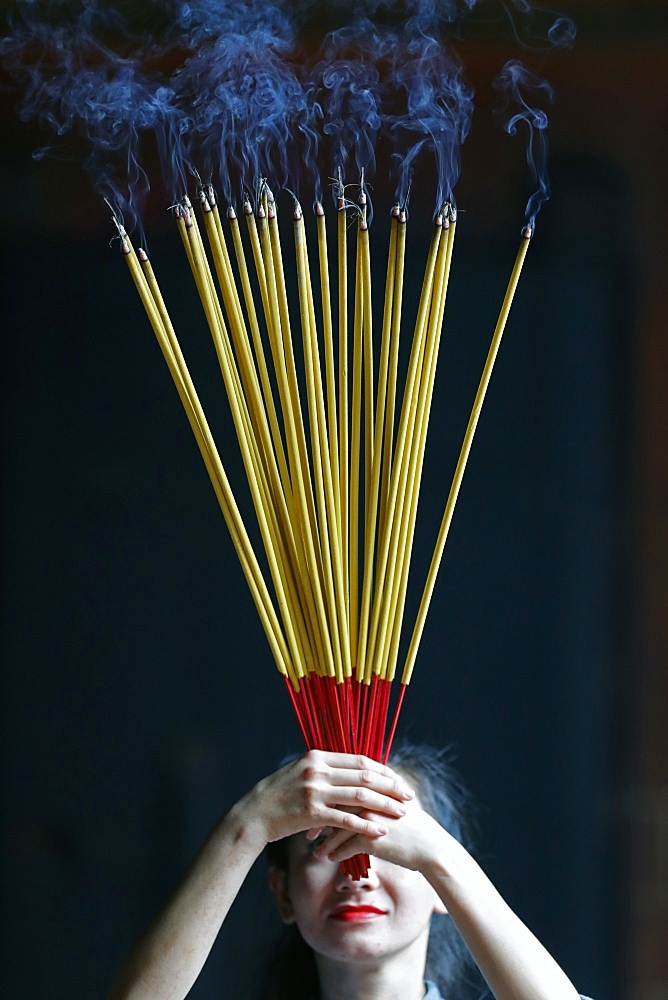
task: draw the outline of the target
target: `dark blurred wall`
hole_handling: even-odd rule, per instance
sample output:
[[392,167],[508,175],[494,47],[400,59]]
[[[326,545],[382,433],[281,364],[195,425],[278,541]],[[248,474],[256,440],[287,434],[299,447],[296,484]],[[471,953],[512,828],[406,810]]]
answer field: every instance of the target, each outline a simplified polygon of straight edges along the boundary
[[[578,47],[549,63],[558,96],[551,125],[553,198],[541,214],[471,456],[403,718],[405,736],[453,746],[458,765],[479,804],[479,857],[494,881],[585,992],[602,1000],[663,1000],[668,994],[665,942],[668,929],[668,752],[665,655],[667,582],[665,203],[659,197],[664,170],[666,30],[658,4],[568,4],[581,25]],[[3,938],[5,995],[33,1000],[103,996],[123,952],[169,891],[221,810],[301,740],[181,406],[110,233],[107,216],[75,165],[31,162],[30,151],[41,139],[15,119],[5,99],[0,170],[5,196],[1,257],[3,494]],[[525,192],[521,149],[477,123],[465,149],[459,232],[432,421],[416,557],[414,598],[419,595],[458,450],[516,247]],[[154,261],[235,486],[247,504],[224,397],[177,238],[158,203],[147,221]],[[256,871],[192,996],[204,999],[247,995],[236,983],[240,965],[250,976],[276,925]],[[411,219],[406,311],[414,309],[428,237],[430,205],[416,197]],[[484,111],[487,78],[506,56],[489,40],[464,53]],[[379,191],[374,229],[377,272],[381,277],[387,217]]]

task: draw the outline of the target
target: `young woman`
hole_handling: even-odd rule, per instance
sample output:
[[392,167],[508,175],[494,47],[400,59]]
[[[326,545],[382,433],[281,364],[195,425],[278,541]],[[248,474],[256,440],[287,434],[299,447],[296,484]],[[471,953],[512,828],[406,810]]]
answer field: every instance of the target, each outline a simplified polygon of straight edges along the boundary
[[[312,751],[257,783],[216,825],[173,897],[130,952],[112,987],[108,1000],[181,1000],[186,997],[203,966],[228,911],[254,861],[270,845],[270,884],[283,920],[297,929],[291,946],[273,971],[264,996],[299,1000],[460,1000],[465,994],[465,953],[473,959],[496,1000],[578,1000],[578,993],[560,967],[504,901],[464,846],[456,795],[434,752],[418,747],[393,757],[394,769],[360,756]],[[361,852],[373,855],[367,877],[354,881],[340,871],[339,862]],[[429,934],[441,920],[445,934],[434,934],[428,962]]]

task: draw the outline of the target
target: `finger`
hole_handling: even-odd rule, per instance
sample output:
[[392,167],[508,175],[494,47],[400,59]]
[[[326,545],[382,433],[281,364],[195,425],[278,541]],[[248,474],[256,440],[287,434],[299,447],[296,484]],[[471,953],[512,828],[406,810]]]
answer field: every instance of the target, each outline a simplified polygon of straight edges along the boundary
[[326,762],[331,769],[330,779],[332,784],[337,786],[351,785],[367,787],[397,799],[409,800],[415,797],[415,792],[404,778],[390,768],[362,755],[328,754]]
[[320,860],[327,860],[334,863],[339,863],[356,855],[373,853],[373,845],[383,840],[383,836],[374,838],[366,836],[343,834],[341,830],[336,832],[342,835],[338,837],[333,836],[322,843],[313,854]]
[[365,811],[389,816],[393,818],[398,818],[405,815],[406,809],[404,803],[370,788],[361,786],[340,786],[330,790],[325,799],[326,804],[334,806],[358,813]]
[[323,808],[321,811],[322,825],[345,831],[349,835],[359,835],[374,838],[385,835],[388,828],[381,817],[372,819],[344,810]]
[[[348,844],[353,840],[357,843],[360,838],[360,834],[352,834],[350,831],[338,829],[332,829],[328,835],[321,840],[313,854],[320,860],[331,859],[336,851]],[[368,841],[379,838],[372,838],[366,837]]]

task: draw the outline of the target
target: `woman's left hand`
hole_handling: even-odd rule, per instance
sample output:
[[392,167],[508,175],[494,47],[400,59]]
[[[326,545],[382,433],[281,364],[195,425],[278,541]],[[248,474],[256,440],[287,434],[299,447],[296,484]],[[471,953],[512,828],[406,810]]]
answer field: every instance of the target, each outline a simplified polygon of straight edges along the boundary
[[[456,843],[452,837],[428,814],[424,811],[417,800],[405,804],[405,815],[395,818],[383,816],[382,820],[387,830],[385,835],[374,840],[339,829],[330,829],[315,853],[317,857],[337,862],[343,861],[357,854],[365,853],[412,870],[424,871],[430,859],[439,855],[448,842]],[[360,816],[373,822],[381,819],[371,812],[364,812]]]

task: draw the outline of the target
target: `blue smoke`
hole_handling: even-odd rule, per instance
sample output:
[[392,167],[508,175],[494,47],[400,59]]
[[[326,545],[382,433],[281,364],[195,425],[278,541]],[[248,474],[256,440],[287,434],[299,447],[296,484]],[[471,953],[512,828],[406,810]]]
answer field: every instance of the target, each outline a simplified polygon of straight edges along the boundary
[[460,151],[469,131],[473,107],[473,90],[463,77],[462,67],[451,52],[440,44],[436,38],[421,36],[419,40],[411,42],[408,47],[408,58],[397,59],[392,72],[392,81],[404,97],[404,109],[391,124],[400,151],[394,154],[399,164],[399,184],[398,199],[403,205],[407,197],[415,162],[424,151],[432,152],[436,162],[438,184],[435,203],[438,207],[446,200],[454,202],[454,189],[460,173]]
[[[470,127],[474,95],[450,43],[454,29],[459,31],[477,0],[332,0],[324,6],[315,0],[258,2],[254,0],[120,0],[112,5],[100,0],[19,0],[10,6],[0,56],[22,86],[21,116],[41,122],[55,137],[40,155],[63,155],[84,148],[83,160],[96,188],[135,223],[149,189],[148,166],[157,151],[168,196],[180,197],[192,171],[213,182],[230,202],[255,189],[262,175],[298,194],[303,186],[320,200],[320,176],[348,170],[369,179],[376,170],[376,153],[381,137],[391,144],[398,199],[405,202],[413,170],[424,156],[432,156],[437,172],[436,205],[454,198],[462,146]],[[505,67],[502,78],[521,108],[510,112],[506,126],[512,133],[521,119],[528,124],[527,162],[537,178],[538,191],[527,210],[533,216],[547,195],[544,123],[523,97],[527,82],[535,89],[543,85]],[[516,35],[523,24],[528,38],[550,47],[572,44],[574,31],[569,20],[532,7],[526,0],[506,0]]]
[[[512,29],[517,39],[523,47],[534,49],[572,48],[575,44],[577,30],[572,20],[549,9],[534,5],[527,0],[507,0],[504,4]],[[513,12],[513,8],[519,13],[519,17]]]
[[[373,173],[375,165],[375,151],[377,138],[382,122],[381,112],[383,89],[376,61],[383,56],[387,43],[371,22],[357,24],[332,33],[324,40],[324,61],[316,69],[316,77],[322,88],[323,133],[331,137],[334,162],[343,167],[352,158],[358,172]],[[349,51],[355,54],[348,58]]]
[[502,95],[503,105],[502,111],[506,132],[515,134],[520,124],[527,129],[526,154],[527,164],[536,187],[528,200],[525,211],[527,224],[533,229],[537,212],[550,195],[550,188],[547,164],[547,137],[548,117],[544,110],[535,104],[536,99],[554,101],[554,93],[547,81],[538,76],[516,59],[505,64],[495,83]]

